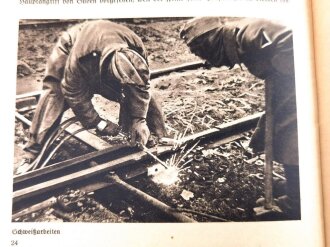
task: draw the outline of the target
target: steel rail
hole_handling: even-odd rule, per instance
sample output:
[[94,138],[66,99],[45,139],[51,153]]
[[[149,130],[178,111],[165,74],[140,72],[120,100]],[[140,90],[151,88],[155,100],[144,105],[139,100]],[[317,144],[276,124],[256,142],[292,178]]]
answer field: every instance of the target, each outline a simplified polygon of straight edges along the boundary
[[[25,199],[45,193],[66,186],[70,184],[88,179],[101,174],[121,168],[129,166],[134,169],[139,166],[139,162],[150,160],[150,157],[142,151],[138,151],[131,154],[106,162],[97,165],[93,167],[89,167],[83,170],[74,172],[69,174],[63,174],[59,177],[54,178],[43,182],[31,185],[25,188],[14,191],[13,196],[13,202],[15,203]],[[227,123],[211,129],[186,137],[181,140],[183,145],[198,140],[208,141],[213,138],[222,138],[239,133],[247,131],[255,127],[262,113],[258,113],[232,122],[233,123]],[[45,168],[37,170],[33,174],[28,174],[15,177],[16,181],[28,181],[33,182],[35,176],[40,176],[49,174],[43,169],[55,169],[55,167],[50,168],[46,167]],[[171,146],[160,146],[150,149],[150,151],[159,155],[163,155],[175,152],[174,151]],[[56,167],[57,171],[63,168],[57,168]],[[70,162],[66,164],[66,166],[70,164]],[[24,180],[21,176],[25,176]]]
[[68,19],[70,20],[49,20],[45,21],[39,20],[31,20],[27,22],[22,21],[19,23],[19,27],[20,29],[35,28],[42,28],[54,26],[63,25],[75,24],[80,22],[84,20],[72,19],[73,20]]
[[[19,26],[21,28],[41,27],[41,28],[60,25],[66,25],[73,24],[89,20],[90,19],[63,19],[47,20],[36,19],[32,20],[24,20],[20,21]],[[106,19],[108,20],[119,23],[137,24],[138,26],[141,22],[143,25],[145,18],[125,18],[115,19],[109,18],[111,19]],[[164,22],[176,20],[178,21],[181,20],[186,20],[190,18],[191,17],[172,17],[170,18],[151,18],[155,21],[159,21]]]
[[57,172],[73,166],[78,165],[84,162],[90,161],[97,158],[101,157],[105,155],[110,155],[115,152],[120,151],[125,147],[128,147],[125,145],[120,145],[116,146],[113,146],[102,150],[94,151],[93,152],[70,159],[50,165],[45,167],[41,169],[39,169],[20,175],[14,176],[14,186],[19,183],[24,182],[29,180],[33,180],[44,175],[49,175],[55,172]]
[[169,74],[173,72],[177,72],[185,70],[194,70],[203,67],[207,66],[206,65],[205,61],[201,60],[196,60],[198,61],[189,62],[178,65],[165,68],[161,69],[155,69],[150,71],[150,78],[153,79]]

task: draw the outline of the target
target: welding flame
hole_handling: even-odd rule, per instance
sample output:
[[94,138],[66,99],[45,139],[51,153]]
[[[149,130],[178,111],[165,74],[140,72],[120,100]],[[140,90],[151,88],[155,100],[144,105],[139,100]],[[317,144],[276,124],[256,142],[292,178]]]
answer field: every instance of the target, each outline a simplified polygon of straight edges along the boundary
[[189,159],[188,161],[184,162],[185,159],[192,150],[196,147],[199,142],[198,140],[188,151],[184,152],[186,147],[187,146],[184,146],[178,156],[177,153],[173,154],[170,159],[169,159],[165,162],[167,165],[167,169],[163,166],[159,164],[151,168],[148,172],[149,175],[152,176],[152,181],[158,184],[162,184],[166,186],[172,185],[179,181],[180,181],[180,176],[183,171],[188,168],[187,165],[194,159]]
[[[171,166],[173,167],[168,167],[168,169],[165,169],[165,168],[160,171],[158,170],[156,170],[154,175],[152,177],[152,181],[156,183],[157,184],[162,184],[166,186],[168,186],[174,184],[179,181],[180,181],[179,174],[180,170],[175,167]],[[154,169],[159,169],[157,168],[156,168]]]

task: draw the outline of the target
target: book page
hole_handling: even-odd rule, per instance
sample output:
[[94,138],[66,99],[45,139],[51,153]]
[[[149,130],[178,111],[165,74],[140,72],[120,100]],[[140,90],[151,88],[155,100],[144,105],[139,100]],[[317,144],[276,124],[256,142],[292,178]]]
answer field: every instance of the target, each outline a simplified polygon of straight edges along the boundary
[[329,245],[330,234],[329,227],[329,223],[330,215],[329,217],[330,197],[329,192],[330,190],[328,182],[330,176],[328,164],[330,160],[328,150],[328,146],[330,135],[329,128],[328,128],[330,121],[329,115],[327,110],[329,105],[329,98],[326,93],[329,92],[329,70],[327,65],[329,57],[329,52],[327,48],[328,41],[330,40],[330,33],[328,29],[328,25],[330,22],[329,16],[323,11],[330,8],[329,2],[320,0],[322,1],[313,1],[313,19],[315,51],[315,62],[317,82],[317,95],[319,107],[319,117],[320,133],[321,153],[322,173],[323,189],[324,203],[325,219],[326,233],[327,245]]
[[[8,10],[3,23],[6,34],[1,43],[4,48],[3,79],[6,89],[1,97],[3,165],[2,175],[1,246],[263,246],[324,246],[322,199],[321,188],[313,55],[311,32],[310,6],[308,1],[273,0],[165,1],[147,1],[55,0],[43,1],[21,0],[5,6],[16,11],[12,13]],[[24,150],[29,141],[29,126],[37,113],[42,120],[48,113],[61,115],[65,108],[58,98],[44,111],[37,110],[41,100],[47,100],[47,87],[59,87],[70,107],[64,114],[62,121],[79,114],[69,94],[74,85],[67,78],[85,70],[74,82],[93,91],[92,105],[101,118],[120,124],[120,109],[125,107],[126,94],[106,83],[122,79],[125,83],[140,82],[148,69],[150,73],[150,88],[156,93],[148,104],[157,109],[157,104],[151,102],[159,100],[166,119],[165,126],[171,137],[184,144],[177,153],[165,145],[140,149],[127,147],[125,130],[115,137],[99,135],[110,124],[102,125],[102,121],[88,131],[82,128],[82,118],[69,126],[62,122],[60,126],[70,134],[61,133],[44,144],[46,156],[25,171],[19,172],[19,164],[25,154]],[[265,78],[252,69],[242,56],[235,66],[210,66],[188,47],[180,32],[193,17],[218,17],[223,25],[243,22],[245,18],[263,18],[293,30],[294,68],[286,65],[286,57],[271,61],[278,70],[289,70],[289,76],[277,77],[281,72]],[[277,145],[258,155],[251,151],[249,144],[260,117],[267,107],[265,94],[267,81],[276,85],[287,81],[297,89],[287,88],[297,96],[293,109],[297,116],[298,129],[293,134],[298,135],[298,150],[293,151],[289,158],[299,157],[299,189],[293,193],[298,199],[301,214],[260,215],[266,210],[264,201],[258,206],[256,200],[267,195],[265,164],[270,151],[281,149],[277,138],[293,133],[272,136]],[[273,184],[272,199],[280,200],[274,185],[287,181],[284,165],[274,157],[273,170],[270,174]],[[48,62],[62,52],[67,55],[62,75],[52,74]],[[109,57],[106,42],[108,32],[101,28],[97,30],[97,25],[109,27],[109,33],[116,36],[116,46]],[[132,63],[138,61],[138,70],[129,70],[131,78],[121,71],[127,72],[127,58]],[[101,80],[98,75],[104,78],[102,62],[107,63],[110,80]],[[262,47],[266,47],[271,37],[266,31],[262,33]],[[89,65],[70,75],[71,69],[84,64]],[[45,80],[44,74],[54,77],[60,84]],[[174,171],[164,176],[157,176],[160,171]],[[90,85],[96,81],[100,81],[102,89]],[[91,41],[97,46],[86,53]],[[282,98],[275,94],[277,104],[283,103]],[[84,53],[76,61],[73,54]],[[79,30],[77,36],[72,35],[75,27]],[[259,64],[267,64],[262,56]],[[86,91],[77,98],[86,98]],[[286,108],[281,108],[286,119]],[[84,113],[93,115],[93,109]],[[109,95],[108,90],[119,93]],[[140,111],[142,107],[136,107],[135,113]],[[266,116],[266,125],[271,121]]]

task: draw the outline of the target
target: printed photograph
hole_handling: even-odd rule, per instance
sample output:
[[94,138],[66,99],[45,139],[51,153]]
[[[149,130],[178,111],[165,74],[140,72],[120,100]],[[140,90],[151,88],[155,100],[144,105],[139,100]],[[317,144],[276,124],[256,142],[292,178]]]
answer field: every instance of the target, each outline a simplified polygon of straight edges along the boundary
[[293,34],[290,26],[277,20],[212,16],[192,17],[169,18],[103,19],[59,19],[43,20],[21,19],[18,24],[17,70],[13,183],[12,222],[89,222],[96,223],[235,222],[300,220],[300,191]]

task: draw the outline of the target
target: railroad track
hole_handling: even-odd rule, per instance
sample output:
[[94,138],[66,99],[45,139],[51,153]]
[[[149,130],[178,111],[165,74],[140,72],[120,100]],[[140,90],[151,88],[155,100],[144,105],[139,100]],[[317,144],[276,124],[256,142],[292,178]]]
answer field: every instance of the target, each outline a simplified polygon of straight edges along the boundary
[[[145,200],[154,205],[158,205],[159,209],[170,215],[178,220],[190,221],[179,214],[174,217],[171,213],[177,214],[176,212],[172,212],[170,207],[164,205],[156,199],[147,196],[147,194],[127,184],[124,180],[129,180],[138,176],[146,173],[148,169],[153,163],[149,156],[142,151],[125,145],[119,145],[96,151],[68,160],[50,165],[40,169],[32,171],[22,175],[15,176],[13,182],[14,193],[13,194],[14,214],[19,212],[29,205],[37,203],[41,199],[58,195],[68,186],[79,189],[87,193],[104,188],[109,187],[115,184],[131,193],[134,193]],[[181,139],[181,143],[189,145],[198,140],[200,144],[212,142],[216,142],[221,145],[242,137],[242,133],[251,130],[256,126],[261,114],[257,114],[225,124],[216,127]],[[162,158],[179,151],[173,150],[173,146],[158,146],[149,150],[159,157]],[[112,175],[109,177],[110,171]]]

